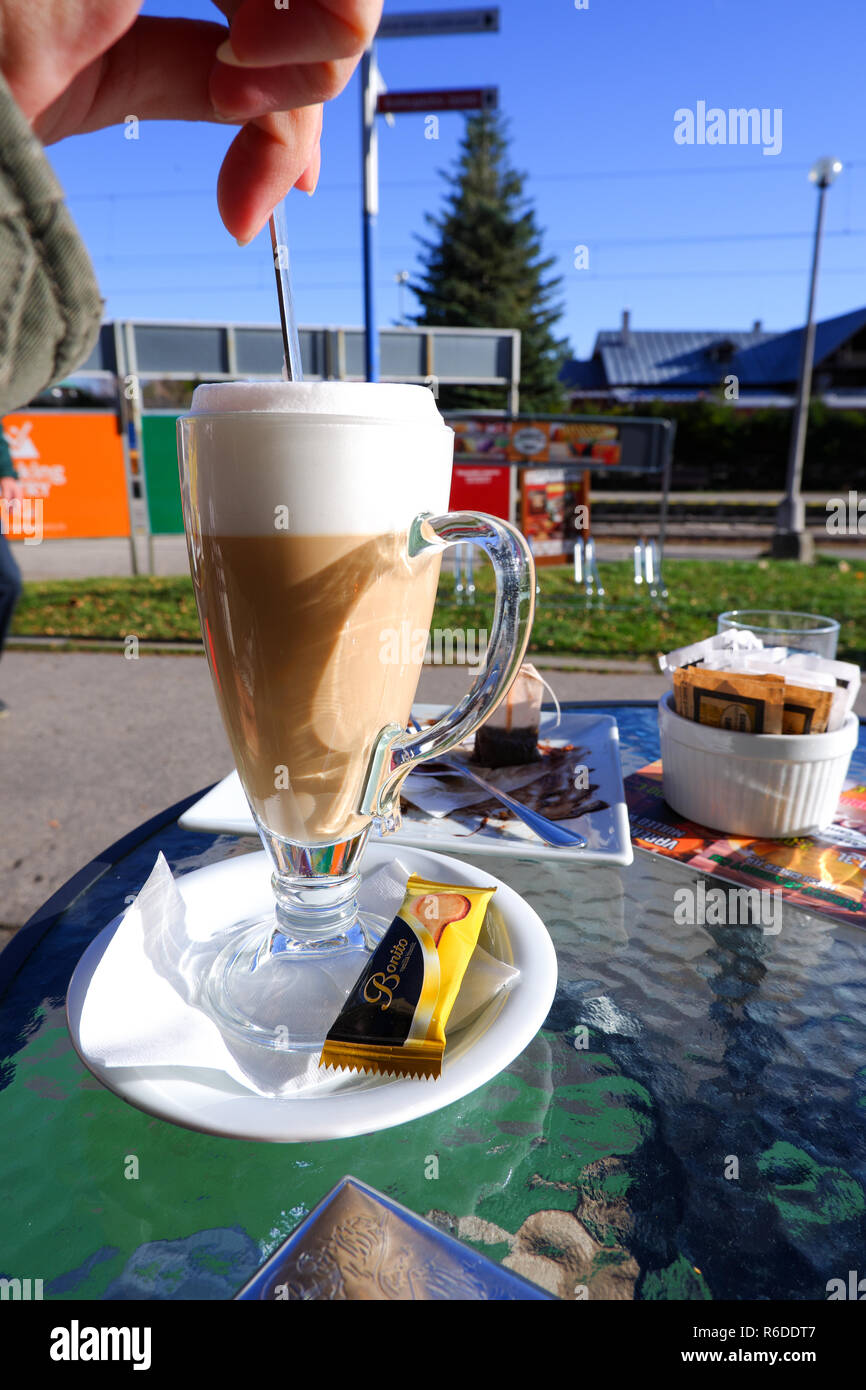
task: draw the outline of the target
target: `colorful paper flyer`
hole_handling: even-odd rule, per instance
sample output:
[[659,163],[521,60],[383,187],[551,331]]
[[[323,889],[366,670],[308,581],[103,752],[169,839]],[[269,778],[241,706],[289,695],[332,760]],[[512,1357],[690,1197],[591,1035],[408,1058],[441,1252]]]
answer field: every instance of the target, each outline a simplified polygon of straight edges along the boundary
[[662,764],[658,760],[625,779],[624,785],[634,846],[672,858],[703,872],[735,884],[761,889],[778,888],[787,902],[810,911],[858,925],[866,925],[866,786],[859,784],[844,789],[834,822],[817,836],[795,836],[776,840],[721,836],[718,832],[685,820],[666,804],[662,789]]

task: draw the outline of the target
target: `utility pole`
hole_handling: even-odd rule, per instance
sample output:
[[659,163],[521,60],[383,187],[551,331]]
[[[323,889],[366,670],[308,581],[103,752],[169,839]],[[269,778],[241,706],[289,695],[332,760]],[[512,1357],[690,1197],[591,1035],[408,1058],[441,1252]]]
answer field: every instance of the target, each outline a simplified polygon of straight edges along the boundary
[[[379,381],[379,347],[375,297],[375,243],[379,207],[378,190],[378,147],[376,123],[377,111],[387,112],[383,97],[384,87],[377,67],[375,43],[363,55],[361,65],[363,213],[363,251],[366,379],[371,382]],[[499,6],[488,6],[483,8],[442,11],[422,11],[383,16],[376,39],[440,36],[458,34],[494,34],[499,32]],[[496,89],[486,88],[461,94],[463,102],[454,107],[443,93],[414,93],[424,104],[420,109],[468,110],[496,106]],[[397,103],[393,110],[414,110],[415,106],[401,106]],[[440,98],[440,105],[431,107],[430,102],[433,97]]]
[[378,134],[376,124],[376,111],[378,88],[375,48],[372,44],[362,57],[361,72],[363,187],[363,247],[365,338],[365,374],[367,382],[377,382],[379,378],[379,346],[375,296],[375,237],[378,214]]
[[806,325],[803,336],[796,403],[793,417],[786,483],[786,496],[779,505],[771,552],[774,558],[788,558],[810,563],[814,557],[814,541],[805,528],[805,506],[801,491],[815,342],[815,307],[819,262],[824,220],[826,191],[843,167],[840,162],[830,157],[818,161],[810,171],[809,178],[819,188],[819,195],[814,242]]

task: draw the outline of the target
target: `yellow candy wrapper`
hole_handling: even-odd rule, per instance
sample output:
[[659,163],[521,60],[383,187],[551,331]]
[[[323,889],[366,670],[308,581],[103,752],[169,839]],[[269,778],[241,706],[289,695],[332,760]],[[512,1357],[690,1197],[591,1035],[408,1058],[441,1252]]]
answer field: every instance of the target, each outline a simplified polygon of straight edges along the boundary
[[375,1073],[414,1077],[438,1078],[441,1074],[446,1025],[476,944],[487,907],[495,889],[433,883],[412,875],[401,908],[355,984],[326,1039],[319,1065]]

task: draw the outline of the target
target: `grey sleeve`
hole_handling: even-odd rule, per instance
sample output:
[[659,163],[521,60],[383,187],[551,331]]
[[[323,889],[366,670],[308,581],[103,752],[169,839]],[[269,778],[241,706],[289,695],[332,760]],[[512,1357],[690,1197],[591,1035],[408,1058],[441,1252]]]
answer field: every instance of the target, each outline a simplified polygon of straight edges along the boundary
[[0,75],[0,416],[24,405],[46,387],[70,373],[86,359],[97,340],[102,314],[102,303],[91,261],[64,202],[63,192],[38,141]]

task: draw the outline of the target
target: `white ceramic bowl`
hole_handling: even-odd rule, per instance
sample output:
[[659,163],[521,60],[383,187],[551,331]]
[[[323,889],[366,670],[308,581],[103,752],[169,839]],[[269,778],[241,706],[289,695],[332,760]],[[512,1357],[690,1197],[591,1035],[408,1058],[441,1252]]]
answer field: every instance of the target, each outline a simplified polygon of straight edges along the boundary
[[835,732],[807,735],[750,734],[710,727],[681,717],[675,711],[672,691],[658,703],[664,796],[669,805],[685,818],[732,835],[766,838],[776,838],[813,832],[832,823],[860,727],[857,716],[850,712],[841,728]]

